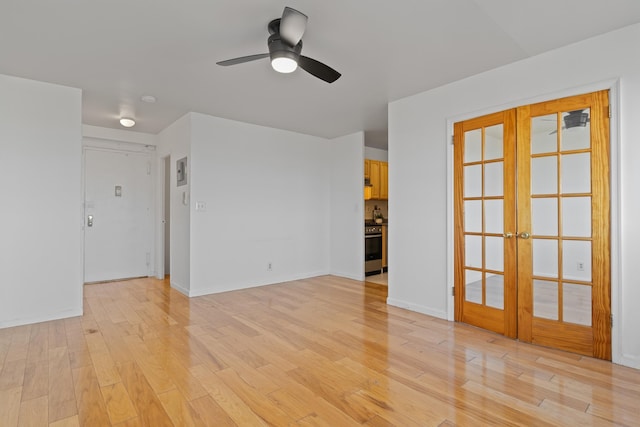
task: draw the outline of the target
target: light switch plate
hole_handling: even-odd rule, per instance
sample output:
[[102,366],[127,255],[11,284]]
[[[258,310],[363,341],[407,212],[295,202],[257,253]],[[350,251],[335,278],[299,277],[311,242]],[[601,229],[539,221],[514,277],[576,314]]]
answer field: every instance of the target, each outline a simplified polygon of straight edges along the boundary
[[206,202],[202,201],[197,201],[196,204],[196,211],[203,212],[207,211],[206,210]]

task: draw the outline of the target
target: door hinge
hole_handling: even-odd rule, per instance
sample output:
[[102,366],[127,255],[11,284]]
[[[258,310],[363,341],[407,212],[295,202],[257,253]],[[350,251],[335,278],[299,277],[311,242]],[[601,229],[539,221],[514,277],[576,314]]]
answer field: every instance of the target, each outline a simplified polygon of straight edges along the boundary
[[455,296],[455,287],[452,287],[451,290],[452,290],[451,292],[452,296]]
[[611,313],[610,318],[610,325],[612,329],[613,327],[613,316]]
[[608,117],[611,118],[612,116],[612,112],[611,105],[609,105],[608,108]]
[[451,138],[451,144],[453,145],[455,142],[455,135],[452,135]]

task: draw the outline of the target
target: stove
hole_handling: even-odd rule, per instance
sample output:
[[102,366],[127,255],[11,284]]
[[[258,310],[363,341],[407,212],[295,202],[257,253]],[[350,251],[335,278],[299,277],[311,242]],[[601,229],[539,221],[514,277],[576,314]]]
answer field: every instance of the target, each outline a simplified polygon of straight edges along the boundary
[[365,235],[365,275],[378,274],[382,271],[382,225],[369,224],[365,223],[364,233]]

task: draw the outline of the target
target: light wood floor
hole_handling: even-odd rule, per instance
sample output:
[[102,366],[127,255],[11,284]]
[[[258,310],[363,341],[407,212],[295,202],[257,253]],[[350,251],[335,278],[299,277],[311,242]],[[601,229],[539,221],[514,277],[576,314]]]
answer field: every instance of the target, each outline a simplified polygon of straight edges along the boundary
[[169,288],[168,283],[150,278],[85,286],[85,313],[82,317],[0,330],[0,426],[54,426],[232,426],[291,425],[322,426],[366,425],[371,426],[532,425],[640,425],[640,372],[593,359],[524,344],[460,324],[452,323],[385,305],[387,287],[328,276],[276,285],[190,299]]

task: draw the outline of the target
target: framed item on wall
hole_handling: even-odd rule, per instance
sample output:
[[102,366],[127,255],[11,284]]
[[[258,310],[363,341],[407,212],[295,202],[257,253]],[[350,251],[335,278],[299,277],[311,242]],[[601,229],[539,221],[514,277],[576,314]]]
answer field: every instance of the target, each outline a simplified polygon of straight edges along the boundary
[[176,164],[177,180],[177,186],[187,185],[187,157],[184,157],[184,158],[177,160]]

